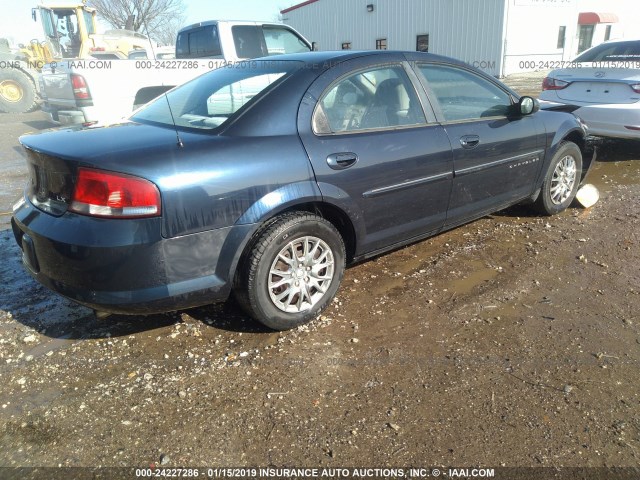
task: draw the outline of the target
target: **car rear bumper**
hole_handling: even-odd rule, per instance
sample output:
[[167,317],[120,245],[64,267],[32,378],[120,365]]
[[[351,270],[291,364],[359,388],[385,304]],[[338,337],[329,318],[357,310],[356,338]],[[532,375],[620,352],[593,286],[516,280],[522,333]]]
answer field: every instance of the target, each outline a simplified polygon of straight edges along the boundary
[[607,137],[621,138],[640,139],[640,104],[628,104],[623,105],[603,105],[583,106],[576,110],[575,114],[582,118],[587,125],[591,135]]
[[[583,104],[579,103],[570,104],[580,108],[578,108],[572,112],[586,123],[590,135],[606,137],[636,139],[640,139],[640,102],[628,104]],[[544,92],[541,96],[541,101],[553,104],[559,104],[570,105],[558,98],[551,92]]]
[[248,226],[223,228],[174,238],[162,238],[160,218],[124,220],[107,220],[66,213],[61,217],[55,217],[36,209],[28,200],[15,210],[11,221],[14,235],[23,252],[23,262],[27,271],[40,283],[60,294],[95,310],[123,314],[148,314],[182,309],[226,300],[231,290],[230,273],[233,257],[224,253],[231,250],[228,241],[234,242],[243,237]]
[[48,115],[50,121],[59,125],[81,125],[87,122],[84,112],[82,110],[66,107],[60,108],[56,107],[45,101],[40,108]]

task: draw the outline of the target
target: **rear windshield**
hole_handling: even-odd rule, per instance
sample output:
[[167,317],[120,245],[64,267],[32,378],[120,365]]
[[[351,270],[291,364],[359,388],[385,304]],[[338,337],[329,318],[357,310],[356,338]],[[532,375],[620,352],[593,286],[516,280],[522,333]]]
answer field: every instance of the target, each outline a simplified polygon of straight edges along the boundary
[[607,61],[612,62],[635,61],[640,60],[640,41],[630,41],[626,42],[620,42],[604,43],[585,52],[576,58],[574,62],[594,62]]
[[244,107],[254,102],[268,91],[272,85],[290,75],[301,66],[302,62],[290,61],[252,61],[246,62],[246,68],[220,68],[199,77],[161,96],[134,114],[131,119],[143,123],[150,123],[182,128],[211,130],[221,126]]

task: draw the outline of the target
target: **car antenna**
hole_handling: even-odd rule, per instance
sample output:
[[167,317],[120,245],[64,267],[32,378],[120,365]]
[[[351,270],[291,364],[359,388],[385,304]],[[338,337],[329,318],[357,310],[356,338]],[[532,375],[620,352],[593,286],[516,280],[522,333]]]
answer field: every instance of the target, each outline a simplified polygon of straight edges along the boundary
[[[184,145],[180,137],[175,121],[168,97],[166,93],[163,94],[167,102],[170,114],[176,135],[177,142],[177,146],[182,148]],[[148,41],[154,57],[155,57],[155,52],[153,46],[153,42],[149,34],[146,20],[143,16],[142,21],[142,25],[144,26]],[[138,0],[135,1],[138,12],[142,12],[141,11],[140,5]]]
[[179,135],[179,134],[175,121],[167,94],[166,95],[166,92],[163,94],[167,102],[170,114],[174,127],[174,128],[176,135],[177,143],[178,147],[184,147],[184,145]]

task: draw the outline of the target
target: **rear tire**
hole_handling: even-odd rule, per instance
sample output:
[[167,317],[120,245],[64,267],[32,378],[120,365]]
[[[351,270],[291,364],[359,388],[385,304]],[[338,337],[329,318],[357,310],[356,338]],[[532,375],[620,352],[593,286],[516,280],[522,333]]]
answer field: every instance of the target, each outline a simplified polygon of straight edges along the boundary
[[2,69],[0,72],[0,111],[8,113],[25,113],[33,111],[37,108],[35,85],[30,77],[25,73],[20,70],[14,69]]
[[314,214],[303,212],[292,212],[280,216],[266,226],[254,244],[248,256],[240,267],[234,292],[239,304],[254,318],[273,330],[287,330],[306,323],[316,317],[333,299],[343,277],[345,265],[345,248],[342,238],[334,226],[325,219]]
[[535,205],[536,210],[545,215],[554,215],[563,211],[572,203],[578,190],[582,171],[582,155],[580,150],[577,145],[571,142],[563,142],[552,159],[545,176],[541,190]]

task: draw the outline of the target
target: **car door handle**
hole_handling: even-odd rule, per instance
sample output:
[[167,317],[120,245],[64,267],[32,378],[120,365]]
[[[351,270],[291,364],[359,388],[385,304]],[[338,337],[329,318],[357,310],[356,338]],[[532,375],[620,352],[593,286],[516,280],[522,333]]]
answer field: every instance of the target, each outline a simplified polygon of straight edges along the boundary
[[469,149],[474,148],[479,145],[480,141],[480,139],[478,135],[465,135],[460,138],[460,142],[463,148]]
[[342,153],[336,153],[332,154],[327,157],[327,163],[330,168],[337,170],[345,169],[350,167],[354,165],[358,160],[358,156],[354,153],[348,152]]

